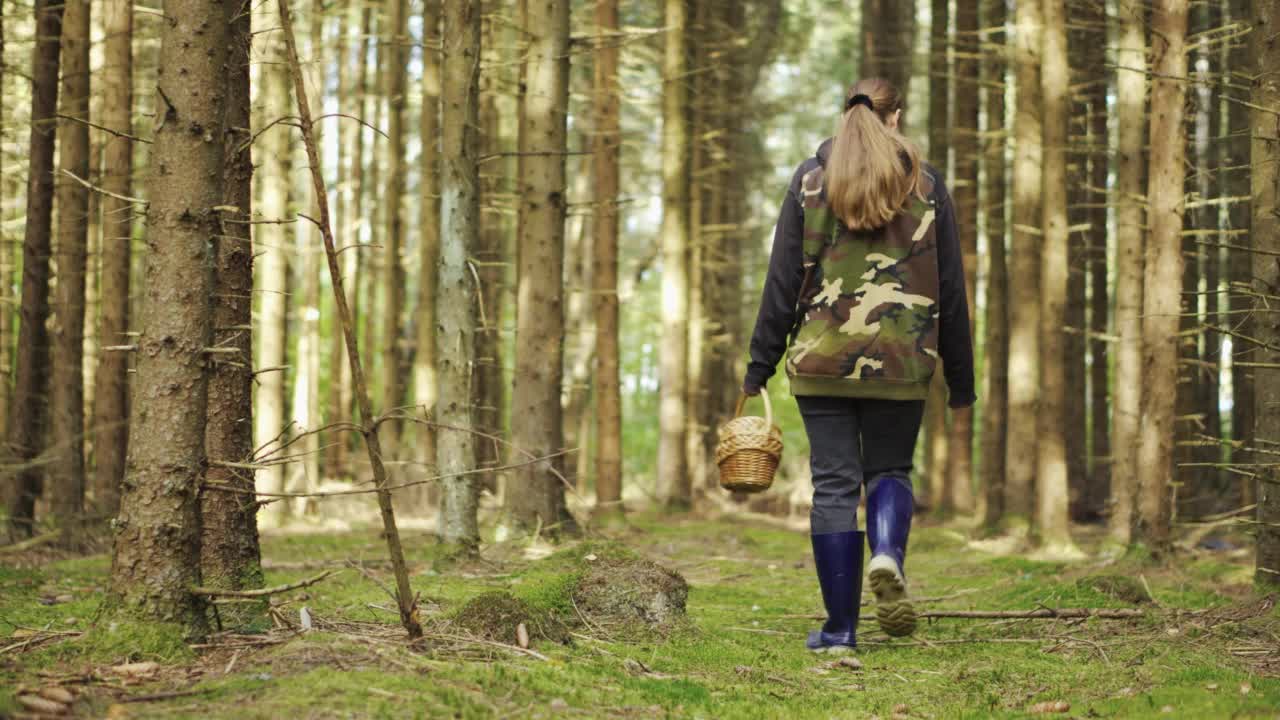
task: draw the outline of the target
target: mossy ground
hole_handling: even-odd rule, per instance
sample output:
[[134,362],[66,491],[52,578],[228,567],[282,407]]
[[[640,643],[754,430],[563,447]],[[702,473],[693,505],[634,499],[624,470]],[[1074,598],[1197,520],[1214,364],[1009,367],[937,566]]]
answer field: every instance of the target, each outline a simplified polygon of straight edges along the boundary
[[[1280,612],[1249,594],[1244,559],[1217,554],[1179,560],[1180,569],[1160,569],[1131,557],[1105,566],[1098,560],[1067,564],[996,555],[968,546],[964,532],[943,526],[917,529],[908,566],[917,597],[948,597],[928,607],[955,609],[1131,606],[1086,577],[1104,575],[1135,577],[1155,595],[1148,620],[1080,622],[936,620],[909,642],[887,642],[870,622],[862,629],[861,670],[832,665],[805,652],[802,640],[820,606],[806,535],[732,519],[717,521],[640,517],[612,539],[683,574],[689,583],[688,624],[666,636],[624,641],[588,627],[575,627],[572,645],[534,641],[548,662],[494,647],[433,641],[414,651],[399,640],[391,601],[366,574],[388,582],[377,531],[265,538],[267,582],[283,583],[314,575],[322,562],[365,561],[365,574],[351,569],[292,596],[277,611],[296,624],[300,607],[307,607],[319,629],[291,638],[279,629],[270,635],[275,645],[184,649],[141,635],[133,646],[85,638],[51,643],[37,650],[0,654],[0,717],[14,709],[13,687],[93,676],[95,669],[127,661],[152,660],[163,664],[156,676],[124,688],[88,681],[78,708],[85,717],[101,717],[124,695],[185,691],[194,694],[126,705],[127,717],[245,718],[432,717],[523,717],[888,718],[905,705],[905,717],[1023,717],[1035,702],[1066,700],[1072,717],[1280,718]],[[629,555],[619,544],[591,541],[536,561],[525,560],[516,546],[487,548],[483,562],[455,566],[443,575],[432,569],[437,547],[427,536],[406,534],[405,543],[428,628],[453,617],[468,600],[484,592],[505,591],[545,612],[572,610],[571,591],[588,556]],[[38,569],[0,568],[0,648],[13,644],[16,627],[86,630],[100,600],[108,561],[96,557],[48,563]]]

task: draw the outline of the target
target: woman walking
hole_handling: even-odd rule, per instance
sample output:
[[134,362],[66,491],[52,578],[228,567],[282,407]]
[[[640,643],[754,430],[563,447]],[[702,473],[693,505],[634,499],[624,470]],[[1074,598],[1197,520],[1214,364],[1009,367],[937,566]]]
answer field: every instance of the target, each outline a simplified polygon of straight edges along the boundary
[[940,359],[950,393],[950,407],[967,407],[975,403],[972,343],[964,276],[953,205],[939,174],[923,162],[917,148],[898,132],[903,98],[887,80],[877,78],[860,80],[848,93],[837,133],[797,169],[783,202],[742,390],[751,396],[761,392],[785,352],[786,370],[809,437],[814,492],[810,526],[815,563],[828,618],[821,629],[810,633],[806,646],[817,652],[855,648],[862,582],[864,533],[857,530],[856,507],[865,481],[867,495],[866,541],[870,548],[869,579],[881,628],[891,636],[912,634],[917,616],[907,596],[904,562],[913,509],[912,459],[932,376]]

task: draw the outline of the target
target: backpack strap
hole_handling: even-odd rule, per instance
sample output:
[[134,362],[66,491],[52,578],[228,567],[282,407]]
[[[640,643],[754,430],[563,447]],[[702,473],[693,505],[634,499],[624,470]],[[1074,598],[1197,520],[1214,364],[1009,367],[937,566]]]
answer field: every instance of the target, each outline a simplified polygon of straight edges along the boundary
[[820,165],[804,175],[801,184],[801,203],[804,211],[803,256],[804,275],[796,301],[795,320],[790,332],[788,346],[795,341],[808,309],[805,299],[811,289],[818,268],[826,251],[834,242],[839,226],[826,203],[825,194],[825,173]]

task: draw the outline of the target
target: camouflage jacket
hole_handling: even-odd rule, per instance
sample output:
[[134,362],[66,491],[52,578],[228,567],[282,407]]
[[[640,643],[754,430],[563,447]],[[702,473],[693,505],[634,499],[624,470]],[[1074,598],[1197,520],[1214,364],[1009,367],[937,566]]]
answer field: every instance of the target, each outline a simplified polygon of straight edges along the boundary
[[908,400],[923,399],[940,358],[950,391],[951,406],[968,406],[974,402],[972,343],[965,283],[953,205],[937,172],[926,165],[924,176],[924,198],[912,198],[897,217],[882,229],[852,232],[829,210],[825,195],[824,167],[830,140],[796,171],[776,229],[773,253],[751,347],[751,360],[744,385],[760,387],[768,381],[784,351],[792,393],[804,396],[864,397]]

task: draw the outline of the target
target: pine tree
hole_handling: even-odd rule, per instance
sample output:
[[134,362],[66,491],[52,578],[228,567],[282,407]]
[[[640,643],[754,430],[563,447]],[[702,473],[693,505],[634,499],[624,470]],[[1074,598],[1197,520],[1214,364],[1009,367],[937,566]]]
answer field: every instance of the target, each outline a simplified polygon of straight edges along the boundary
[[251,12],[247,0],[224,4],[229,34],[226,80],[226,116],[224,132],[223,231],[216,245],[216,268],[212,311],[213,346],[222,351],[211,355],[205,447],[209,462],[200,503],[201,525],[200,563],[203,586],[236,590],[261,587],[263,583],[257,523],[257,506],[253,471],[242,468],[253,457],[252,346],[253,247],[251,234],[253,170],[250,129],[250,78]]
[[1006,497],[1006,512],[1017,524],[1029,521],[1033,505],[1037,450],[1037,415],[1040,392],[1040,235],[1034,230],[1042,224],[1042,130],[1044,117],[1040,76],[1041,46],[1044,31],[1041,4],[1037,2],[1019,2],[1016,7],[1015,63],[1017,96],[1014,133],[1013,216],[1009,290],[1010,322],[1009,392]]
[[671,509],[689,508],[691,502],[691,489],[687,461],[687,389],[689,289],[689,259],[691,228],[690,207],[691,185],[689,167],[688,91],[686,85],[688,8],[685,0],[666,0],[664,21],[666,40],[663,64],[662,158],[663,212],[660,233],[662,272],[662,347],[659,353],[659,434],[657,492],[659,502]]
[[102,224],[99,339],[103,348],[96,372],[92,425],[94,452],[94,475],[89,479],[95,515],[114,516],[119,506],[120,484],[124,476],[128,434],[128,376],[129,354],[118,349],[128,345],[131,254],[134,204],[119,198],[131,196],[133,162],[132,158],[133,64],[132,56],[133,10],[130,0],[103,0],[104,68],[101,94],[103,99],[101,125],[119,133],[104,140],[102,183]]
[[[1069,500],[1064,415],[1068,376],[1066,368],[1066,310],[1069,264],[1069,235],[1067,211],[1067,168],[1066,159],[1069,77],[1065,0],[1044,0],[1042,85],[1043,95],[1043,204],[1039,299],[1040,305],[1040,393],[1036,445],[1036,508],[1034,525],[1040,545],[1054,553],[1075,552],[1070,535],[1068,509]],[[1083,387],[1073,387],[1070,391],[1083,392]]]
[[1181,294],[1184,260],[1181,249],[1184,206],[1185,153],[1184,107],[1186,92],[1182,79],[1188,70],[1185,49],[1189,0],[1157,0],[1151,13],[1153,72],[1151,100],[1150,137],[1167,140],[1152,144],[1148,190],[1150,235],[1145,258],[1142,339],[1144,384],[1167,391],[1142,394],[1138,452],[1137,534],[1160,551],[1170,543],[1170,482],[1174,475],[1175,393],[1167,390],[1176,387],[1178,372],[1178,324],[1183,307]]
[[593,88],[594,154],[592,170],[593,202],[596,212],[593,243],[595,318],[597,328],[595,462],[597,515],[606,515],[621,513],[622,447],[619,334],[618,271],[620,122],[620,88],[618,80],[619,30],[618,0],[596,0],[595,13],[596,51]]
[[4,491],[9,536],[14,542],[33,534],[35,501],[40,491],[41,470],[34,460],[40,452],[46,426],[49,382],[49,338],[46,325],[49,315],[49,286],[54,178],[54,152],[56,140],[60,41],[65,3],[36,0],[34,7],[36,39],[33,45],[32,78],[28,179],[22,255],[22,281],[19,329],[7,442],[10,463],[22,467],[8,478]]
[[176,624],[194,637],[208,630],[203,601],[190,590],[200,579],[198,494],[205,466],[205,428],[212,329],[213,249],[222,230],[224,145],[189,130],[198,126],[214,138],[224,138],[229,27],[223,4],[167,1],[163,7],[167,22],[162,26],[157,100],[164,122],[157,125],[150,168],[145,291],[131,427],[129,467],[116,528],[109,601],[117,615]]
[[1137,487],[1138,467],[1137,445],[1141,411],[1142,369],[1141,324],[1146,240],[1143,178],[1145,174],[1145,120],[1147,51],[1143,7],[1141,0],[1123,0],[1119,4],[1117,58],[1117,167],[1113,201],[1116,205],[1116,258],[1115,329],[1118,340],[1115,347],[1115,389],[1112,403],[1111,442],[1113,458],[1108,526],[1110,539],[1122,545],[1131,543]]
[[[481,0],[445,0],[443,5],[442,52],[441,206],[440,253],[436,305],[439,390],[437,417],[439,423],[468,429],[471,425],[471,387],[475,345],[474,285],[467,267],[468,256],[479,231],[478,109],[479,96]],[[475,460],[472,437],[464,431],[441,432],[437,444],[437,469],[443,475],[439,529],[442,540],[467,553],[478,549],[479,535],[476,515],[477,491],[474,477],[456,474],[471,470]]]
[[[1277,38],[1277,28],[1280,24],[1280,3],[1276,0],[1253,0],[1252,9],[1256,24],[1250,37],[1251,73],[1254,78],[1251,96],[1252,153],[1251,160],[1253,209],[1251,233],[1256,250],[1280,252],[1280,229],[1276,214],[1280,190],[1280,138],[1277,134],[1274,113],[1268,109],[1280,105],[1280,81],[1273,72],[1280,60],[1280,42]],[[1273,589],[1280,586],[1280,474],[1272,464],[1263,469],[1258,481],[1257,544],[1255,581],[1259,588]],[[1258,380],[1255,392],[1256,437],[1260,440],[1280,439],[1280,383],[1265,381],[1276,372],[1275,365],[1280,359],[1280,321],[1275,313],[1266,313],[1255,318],[1256,335],[1262,346],[1258,364],[1269,363],[1270,367],[1258,367],[1255,371]],[[1268,295],[1280,293],[1280,267],[1272,255],[1256,254],[1252,257],[1255,289]]]
[[[273,34],[266,37],[268,62],[261,66],[261,101],[264,109],[256,145],[261,149],[262,163],[256,177],[260,185],[261,215],[267,222],[257,226],[258,264],[255,270],[255,288],[260,299],[257,349],[254,442],[260,457],[272,455],[279,449],[286,430],[285,366],[288,343],[287,303],[289,283],[288,226],[280,223],[288,219],[291,179],[290,151],[292,140],[288,126],[266,127],[292,112],[287,66],[282,39]],[[285,466],[272,463],[256,472],[256,483],[258,492],[279,493],[285,490]],[[263,506],[260,518],[265,526],[278,525],[289,515],[289,504],[283,500],[275,500]]]
[[62,125],[58,132],[60,173],[55,200],[59,215],[56,254],[57,275],[53,335],[53,366],[50,407],[52,418],[52,461],[45,478],[45,492],[54,522],[63,530],[62,543],[73,545],[80,534],[78,526],[82,514],[85,482],[83,396],[85,302],[88,235],[89,189],[68,175],[90,181],[90,149],[88,128],[90,89],[89,47],[90,43],[90,0],[70,0],[63,20],[61,109]]
[[982,526],[995,531],[1003,520],[1005,509],[1005,494],[1009,365],[1009,282],[1006,249],[1006,172],[1005,151],[1007,142],[1005,96],[1007,61],[1004,53],[1007,12],[1005,0],[987,0],[983,6],[982,24],[989,32],[983,43],[982,79],[985,89],[986,140],[982,159],[984,179],[981,202],[987,220],[986,295],[984,337],[985,353],[982,411],[981,486],[983,490]]

